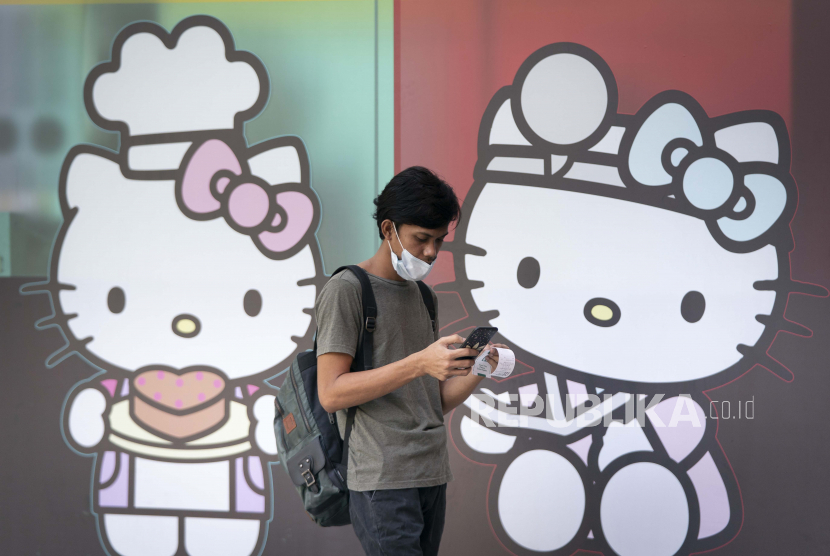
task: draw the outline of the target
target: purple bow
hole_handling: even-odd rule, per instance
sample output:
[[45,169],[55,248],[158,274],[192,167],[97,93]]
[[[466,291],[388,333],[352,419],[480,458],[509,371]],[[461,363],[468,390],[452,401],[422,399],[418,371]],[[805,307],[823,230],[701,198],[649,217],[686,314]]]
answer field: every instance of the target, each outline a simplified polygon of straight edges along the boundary
[[283,191],[275,193],[273,186],[248,173],[243,173],[241,164],[231,148],[221,140],[211,139],[202,144],[193,154],[177,187],[177,197],[184,206],[183,211],[192,218],[206,220],[222,216],[232,228],[251,237],[266,255],[277,255],[285,252],[299,244],[309,230],[314,217],[314,204],[307,194],[299,191]]

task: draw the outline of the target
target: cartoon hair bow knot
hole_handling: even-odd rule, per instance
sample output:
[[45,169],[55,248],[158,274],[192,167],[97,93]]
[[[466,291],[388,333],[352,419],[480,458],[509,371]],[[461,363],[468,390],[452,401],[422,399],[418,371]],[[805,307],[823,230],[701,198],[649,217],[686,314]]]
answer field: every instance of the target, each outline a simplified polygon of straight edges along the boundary
[[[687,139],[677,139],[667,144],[661,156],[664,168],[672,177],[672,185],[682,192],[682,197],[695,209],[701,212],[701,217],[707,217],[714,212],[735,217],[740,214],[735,208],[740,207],[739,202],[742,197],[745,201],[748,195],[739,184],[737,164],[728,153],[721,151],[706,153],[704,149],[696,145]],[[743,207],[747,206],[744,201]]]
[[231,148],[221,140],[211,139],[200,145],[190,157],[180,178],[177,182],[176,193],[179,204],[185,214],[197,220],[209,220],[223,215],[229,226],[238,232],[249,235],[265,254],[275,258],[298,245],[309,230],[314,219],[314,206],[312,200],[304,192],[293,190],[277,191],[277,187],[270,184],[246,171]]

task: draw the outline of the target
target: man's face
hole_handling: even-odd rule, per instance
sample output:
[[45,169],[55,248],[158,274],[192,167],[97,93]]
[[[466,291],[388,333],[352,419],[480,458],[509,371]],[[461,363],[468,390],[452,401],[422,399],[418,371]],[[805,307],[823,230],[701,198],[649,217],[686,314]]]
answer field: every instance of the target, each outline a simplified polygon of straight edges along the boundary
[[430,264],[436,259],[445,238],[449,230],[449,225],[441,228],[430,229],[410,224],[403,224],[397,227],[397,237],[391,221],[387,221],[389,230],[386,236],[394,253],[401,259],[402,246],[418,259]]

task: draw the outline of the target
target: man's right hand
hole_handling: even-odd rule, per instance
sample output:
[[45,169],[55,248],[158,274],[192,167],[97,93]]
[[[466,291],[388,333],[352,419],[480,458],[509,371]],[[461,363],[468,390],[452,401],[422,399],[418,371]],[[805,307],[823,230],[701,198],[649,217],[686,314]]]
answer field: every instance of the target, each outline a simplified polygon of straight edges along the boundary
[[[451,336],[443,337],[438,340],[423,350],[414,355],[420,376],[432,376],[440,381],[444,381],[455,376],[465,376],[469,374],[475,358],[480,354],[477,350],[468,348],[458,349],[451,348],[451,344],[461,344],[466,339],[456,334]],[[472,359],[466,359],[458,360],[459,357],[472,357]]]

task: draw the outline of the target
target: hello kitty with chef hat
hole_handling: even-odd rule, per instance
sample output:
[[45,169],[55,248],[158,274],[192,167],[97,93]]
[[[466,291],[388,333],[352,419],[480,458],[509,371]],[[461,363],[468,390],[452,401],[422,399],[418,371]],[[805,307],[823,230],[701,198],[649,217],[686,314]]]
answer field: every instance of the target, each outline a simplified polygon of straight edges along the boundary
[[127,26],[114,41],[111,60],[92,69],[83,92],[87,109],[98,126],[121,133],[119,152],[82,144],[70,150],[60,176],[60,198],[65,221],[54,248],[48,285],[56,313],[50,320],[59,326],[70,343],[47,364],[76,352],[103,372],[75,386],[63,410],[63,432],[68,443],[76,452],[96,456],[91,496],[103,546],[110,554],[148,556],[181,554],[226,556],[258,554],[263,548],[273,505],[269,461],[275,461],[276,448],[272,429],[274,396],[263,381],[283,369],[313,333],[311,313],[322,269],[315,233],[320,219],[319,201],[311,188],[308,156],[299,137],[279,137],[248,147],[242,124],[262,111],[269,97],[269,80],[263,64],[252,53],[236,50],[229,30],[216,19],[199,15],[183,20],[169,34],[157,24],[142,22]]
[[513,83],[495,93],[480,127],[475,182],[465,200],[467,217],[459,225],[455,241],[444,248],[453,254],[457,282],[443,286],[459,292],[468,318],[455,326],[491,324],[515,350],[518,368],[508,380],[484,382],[451,419],[453,443],[471,460],[496,466],[488,488],[488,517],[497,539],[510,553],[568,555],[580,549],[621,556],[669,556],[711,550],[728,542],[738,533],[743,517],[738,483],[716,438],[717,420],[710,419],[704,390],[727,383],[759,364],[789,380],[789,371],[765,353],[779,330],[805,335],[808,330],[783,318],[788,293],[826,294],[826,290],[791,280],[788,255],[793,245],[789,223],[795,211],[797,190],[790,172],[790,145],[785,121],[773,112],[757,110],[710,117],[690,95],[676,90],[658,94],[633,115],[617,113],[618,88],[611,69],[597,53],[577,43],[555,43],[535,51],[519,68]]

